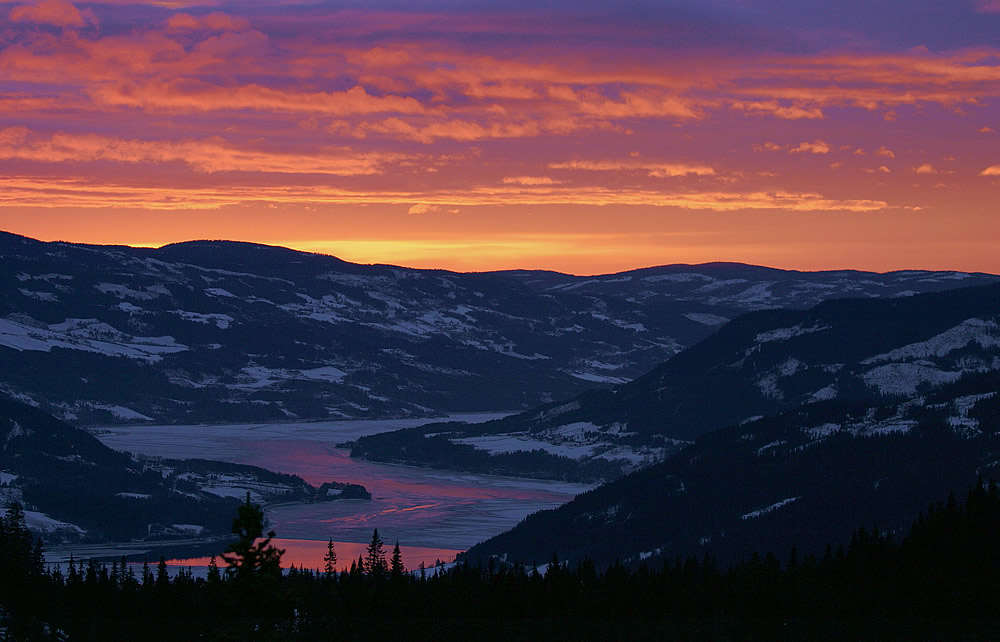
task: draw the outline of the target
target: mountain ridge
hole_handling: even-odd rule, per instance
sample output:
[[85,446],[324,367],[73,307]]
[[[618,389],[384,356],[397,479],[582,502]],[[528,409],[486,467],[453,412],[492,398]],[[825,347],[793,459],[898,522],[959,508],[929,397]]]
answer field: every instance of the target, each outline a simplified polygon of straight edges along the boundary
[[456,412],[525,409],[637,377],[745,311],[782,305],[802,307],[819,299],[851,295],[892,296],[999,280],[996,276],[920,272],[885,277],[794,274],[762,281],[740,266],[743,276],[716,278],[684,266],[655,268],[671,274],[591,279],[562,275],[563,289],[539,290],[517,278],[496,273],[466,273],[350,263],[330,256],[238,241],[192,241],[155,248],[47,243],[4,232],[0,237],[0,351],[5,363],[0,389],[71,421],[88,424],[149,421],[172,423],[432,416]]

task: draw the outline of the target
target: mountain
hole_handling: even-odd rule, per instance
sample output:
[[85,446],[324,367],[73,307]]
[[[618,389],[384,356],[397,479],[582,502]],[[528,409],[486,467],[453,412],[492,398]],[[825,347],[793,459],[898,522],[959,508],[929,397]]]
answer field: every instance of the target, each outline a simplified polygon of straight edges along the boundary
[[638,376],[745,311],[762,307],[807,305],[817,300],[847,296],[893,296],[998,281],[998,276],[949,272],[902,272],[883,274],[852,272],[802,273],[732,264],[663,267],[595,278],[533,272],[468,274],[348,263],[332,257],[268,246],[222,241],[196,241],[156,249],[43,242],[0,232],[0,390],[78,424],[98,424],[118,421],[213,422],[360,417],[431,416],[448,412],[528,408]]
[[472,548],[463,557],[473,561],[496,556],[511,561],[546,562],[556,550],[561,559],[573,561],[590,558],[602,565],[620,559],[631,566],[643,561],[655,566],[679,556],[711,554],[724,563],[734,563],[756,552],[822,554],[825,545],[846,542],[860,524],[900,539],[916,514],[953,491],[961,496],[979,478],[1000,479],[1000,374],[996,370],[967,373],[954,382],[931,386],[912,398],[823,401],[703,435],[670,458],[582,495],[560,508],[531,515],[513,529]]
[[[822,303],[807,311],[758,311],[736,319],[714,335],[631,383],[480,427],[495,434],[477,439],[542,439],[585,421],[593,434],[629,435],[640,443],[654,443],[659,434],[693,440],[663,460],[582,495],[562,507],[530,516],[515,528],[469,550],[468,560],[497,556],[510,560],[545,562],[555,549],[562,559],[661,563],[662,559],[707,553],[732,563],[756,552],[820,552],[827,543],[845,541],[861,523],[899,536],[916,513],[952,491],[962,493],[979,478],[1000,479],[1000,286],[993,285],[886,300],[842,300]],[[435,438],[459,439],[439,429]],[[523,433],[500,433],[516,427]],[[463,438],[466,447],[477,440]]]
[[825,401],[876,403],[884,399],[911,399],[933,386],[959,380],[965,374],[1000,371],[1000,284],[888,299],[843,299],[824,302],[808,310],[765,310],[745,314],[727,324],[713,335],[630,382],[484,424],[437,424],[362,438],[351,454],[375,460],[470,469],[485,472],[579,479],[612,478],[618,473],[654,462],[709,431]]
[[85,431],[73,427],[40,410],[0,395],[0,505],[19,501],[27,507],[28,525],[48,543],[77,540],[93,542],[228,536],[237,507],[249,491],[254,502],[283,501],[318,501],[342,497],[365,498],[367,491],[360,486],[333,482],[316,489],[296,476],[274,473],[257,467],[202,460],[169,460],[132,456],[109,449]]

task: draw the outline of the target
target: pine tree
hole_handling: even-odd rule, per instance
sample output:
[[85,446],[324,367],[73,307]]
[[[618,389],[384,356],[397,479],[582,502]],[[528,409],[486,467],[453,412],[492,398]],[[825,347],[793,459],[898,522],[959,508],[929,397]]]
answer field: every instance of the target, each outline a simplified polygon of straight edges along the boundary
[[369,574],[373,576],[380,576],[385,574],[388,570],[383,542],[379,536],[377,528],[373,532],[372,540],[368,546],[366,552],[365,566]]
[[332,576],[336,571],[337,556],[332,538],[330,538],[328,542],[327,552],[324,556],[325,565],[324,569],[327,577]]

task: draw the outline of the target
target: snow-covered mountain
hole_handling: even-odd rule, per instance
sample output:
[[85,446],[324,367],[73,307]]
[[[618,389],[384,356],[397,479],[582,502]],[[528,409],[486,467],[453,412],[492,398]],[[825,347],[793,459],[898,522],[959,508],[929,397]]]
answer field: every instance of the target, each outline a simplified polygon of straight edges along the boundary
[[[481,471],[577,478],[605,478],[655,462],[707,432],[822,402],[874,403],[892,399],[916,400],[925,390],[960,380],[965,375],[1000,372],[1000,284],[888,299],[847,299],[824,302],[808,310],[768,310],[749,313],[730,322],[713,335],[629,383],[590,392],[500,420],[472,426],[458,424],[434,425],[359,439],[353,454],[371,459],[464,468]],[[422,446],[426,440],[435,440],[434,449]],[[543,450],[547,456],[527,454]]]
[[617,559],[634,564],[645,561],[657,567],[666,559],[709,553],[728,563],[748,558],[752,553],[770,551],[786,558],[795,547],[799,554],[823,553],[824,546],[848,541],[853,530],[862,525],[901,537],[919,512],[953,492],[961,497],[980,475],[984,480],[1000,479],[1000,376],[993,370],[931,387],[912,399],[828,400],[707,434],[668,459],[582,495],[558,509],[533,514],[516,527],[471,549],[466,556],[473,561],[495,555],[507,559],[543,563],[556,551],[561,559],[573,562],[588,557],[603,565]]
[[[519,526],[468,551],[471,559],[496,555],[528,562],[547,560],[555,549],[562,559],[652,561],[708,552],[725,561],[736,561],[756,551],[819,553],[827,543],[844,542],[860,524],[901,535],[917,512],[955,492],[960,495],[979,477],[1000,480],[1000,286],[987,286],[892,300],[827,302],[807,311],[757,312],[736,320],[717,334],[632,383],[493,424],[493,437],[543,439],[565,426],[590,421],[595,442],[604,434],[630,434],[637,444],[654,443],[659,435],[681,436],[694,441],[663,460],[586,494],[558,509],[530,516]],[[458,426],[434,437],[456,439],[463,428]],[[516,427],[523,433],[499,432]]]
[[922,272],[879,274],[851,272],[801,273],[730,264],[665,267],[591,278],[536,272],[470,274],[346,263],[335,258],[274,247],[232,242],[190,242],[154,249],[49,243],[0,232],[0,390],[78,423],[154,420],[164,422],[276,420],[286,418],[429,416],[446,412],[528,408],[636,377],[746,311],[771,306],[805,306],[821,299],[849,296],[898,296],[999,280],[994,275]]

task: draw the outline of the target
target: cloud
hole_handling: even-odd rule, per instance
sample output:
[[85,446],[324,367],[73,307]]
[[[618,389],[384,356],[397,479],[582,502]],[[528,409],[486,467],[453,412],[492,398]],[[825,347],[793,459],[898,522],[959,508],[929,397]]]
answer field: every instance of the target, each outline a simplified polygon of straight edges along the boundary
[[994,129],[988,126],[985,126],[977,130],[978,133],[995,133]]
[[778,151],[784,148],[782,146],[777,144],[770,141],[768,141],[762,144],[754,144],[752,147],[753,150],[757,152],[768,151]]
[[1000,0],[979,0],[977,8],[977,11],[981,13],[1000,13]]
[[546,190],[532,190],[517,186],[495,187],[486,186],[465,190],[407,192],[347,190],[326,185],[285,184],[281,185],[213,184],[205,187],[132,185],[106,181],[98,182],[81,178],[0,177],[0,206],[106,208],[112,207],[154,210],[211,210],[250,203],[264,202],[279,205],[407,205],[409,213],[420,214],[464,207],[517,205],[526,206],[570,205],[575,206],[633,206],[662,207],[714,212],[769,210],[796,212],[834,211],[873,212],[888,209],[889,203],[876,199],[835,199],[812,192],[786,191],[692,192],[611,188],[554,188]]
[[13,22],[20,22],[51,25],[61,27],[81,27],[98,24],[97,18],[93,11],[88,9],[80,11],[70,2],[66,0],[41,0],[37,3],[16,6],[9,11],[8,18]]
[[440,207],[436,205],[432,205],[421,203],[413,205],[408,209],[407,213],[411,215],[417,215],[440,211]]
[[797,147],[790,149],[790,153],[801,153],[824,154],[829,153],[830,149],[829,145],[823,141],[818,139],[812,142],[802,142]]
[[980,174],[982,176],[1000,176],[1000,165],[993,165],[983,170]]
[[545,186],[558,184],[558,181],[554,181],[551,177],[541,176],[519,176],[515,177],[506,177],[502,180],[504,184],[514,184],[526,186]]
[[60,133],[40,137],[22,126],[0,130],[0,159],[16,159],[47,163],[82,163],[100,161],[127,163],[178,163],[187,165],[195,171],[205,173],[232,172],[253,172],[287,174],[324,174],[342,176],[360,176],[380,174],[386,164],[402,161],[410,157],[396,153],[358,153],[346,148],[321,149],[311,154],[261,150],[238,146],[217,137],[199,140],[177,141],[125,139],[90,134],[74,134]]
[[231,87],[210,84],[204,81],[181,79],[166,82],[158,79],[142,83],[123,83],[110,86],[99,86],[92,90],[93,97],[104,105],[143,108],[160,111],[183,112],[249,110],[259,111],[320,113],[331,116],[340,115],[370,114],[384,112],[411,113],[423,113],[426,109],[413,97],[389,96],[372,96],[360,85],[344,91],[326,92],[305,92],[271,88],[252,83]]
[[894,152],[883,145],[878,148],[874,153],[877,155],[887,157],[893,159],[897,158],[896,157]]
[[741,110],[756,115],[769,115],[788,120],[809,119],[821,119],[825,116],[819,107],[807,107],[800,105],[783,105],[776,101],[748,101],[737,100],[730,103],[733,109]]
[[694,165],[678,163],[659,163],[644,161],[622,161],[612,160],[608,161],[575,160],[548,164],[549,169],[564,169],[605,172],[612,171],[645,171],[649,177],[661,178],[687,176],[712,176],[716,174],[715,169],[706,165]]
[[346,133],[356,138],[365,138],[372,134],[430,144],[440,139],[447,139],[459,141],[473,141],[489,139],[533,137],[539,134],[544,126],[537,122],[488,122],[481,124],[470,120],[456,119],[444,120],[422,124],[414,124],[398,117],[392,117],[378,122],[362,122],[353,126],[345,121],[339,121],[331,124],[330,131]]
[[940,172],[933,166],[929,163],[925,163],[915,167],[911,170],[918,174],[936,174]]
[[166,24],[169,31],[211,31],[215,32],[242,31],[251,28],[248,19],[235,17],[219,12],[214,12],[203,16],[198,17],[185,13],[175,13],[168,18]]

